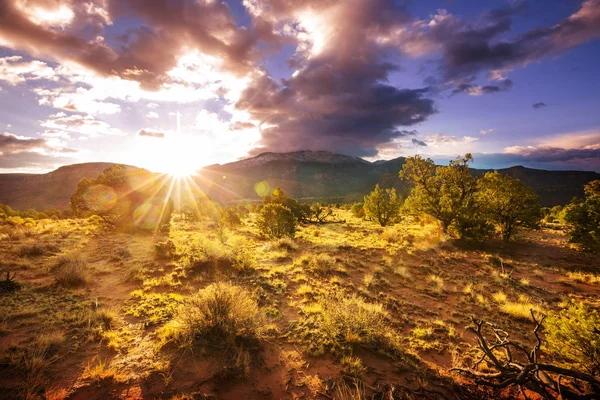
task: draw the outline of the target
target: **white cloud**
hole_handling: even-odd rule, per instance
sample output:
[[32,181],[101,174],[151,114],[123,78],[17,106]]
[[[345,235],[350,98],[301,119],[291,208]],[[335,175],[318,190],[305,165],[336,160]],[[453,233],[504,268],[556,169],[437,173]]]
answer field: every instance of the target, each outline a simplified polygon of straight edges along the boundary
[[153,119],[157,119],[159,118],[159,114],[155,112],[151,111],[146,114],[147,119],[148,118]]
[[440,146],[452,146],[469,144],[474,142],[478,140],[478,138],[471,137],[467,136],[460,137],[452,136],[448,136],[441,133],[430,135],[425,136],[424,141],[429,146],[437,147]]
[[159,106],[158,104],[154,103],[151,103],[147,104],[147,107],[153,109],[158,108]]
[[44,133],[45,136],[52,137],[73,137],[73,135],[77,135],[91,137],[95,137],[109,135],[123,135],[124,133],[120,130],[111,126],[107,123],[97,119],[91,115],[84,115],[76,114],[68,115],[64,112],[60,112],[49,116],[47,120],[40,122],[41,126],[48,129]]
[[493,132],[494,130],[495,132],[495,128],[491,128],[491,129],[484,130],[480,130],[480,134],[482,135],[485,135]]
[[0,80],[6,81],[8,83],[13,86],[31,80],[38,80],[42,79],[57,80],[58,78],[53,68],[41,61],[36,60],[27,62],[23,61],[21,56],[12,56],[8,57],[0,58]]

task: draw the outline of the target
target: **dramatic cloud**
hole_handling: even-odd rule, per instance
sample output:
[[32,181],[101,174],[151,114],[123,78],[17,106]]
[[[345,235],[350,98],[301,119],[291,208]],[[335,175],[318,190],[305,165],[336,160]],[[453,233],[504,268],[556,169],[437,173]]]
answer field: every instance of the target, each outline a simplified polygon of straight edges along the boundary
[[505,148],[505,159],[526,161],[535,164],[540,167],[550,168],[559,166],[565,168],[587,169],[590,170],[600,171],[600,131],[589,131],[587,132],[575,132],[566,134],[547,137],[538,139],[538,144],[527,146],[513,146]]
[[[186,51],[197,50],[220,59],[224,69],[237,73],[247,73],[256,54],[256,42],[251,32],[246,29],[237,27],[226,3],[218,1],[158,0],[150,2],[142,0],[92,0],[88,2],[70,1],[59,2],[32,0],[5,0],[0,3],[0,40],[12,47],[63,61],[76,63],[106,76],[114,75],[142,83],[144,87],[157,88],[167,80],[166,72],[175,67],[179,56]],[[105,27],[121,16],[136,16],[144,25],[127,30],[113,46],[101,36]]]
[[424,146],[424,148],[428,144],[423,141],[418,140],[413,138],[412,141],[413,144],[417,146]]
[[538,102],[536,103],[535,103],[531,106],[535,109],[538,109],[542,108],[547,107],[547,104],[543,102]]
[[245,1],[254,16],[281,28],[282,34],[291,36],[297,43],[297,51],[290,62],[296,69],[291,78],[276,82],[264,71],[256,73],[236,104],[238,109],[248,112],[251,118],[261,124],[262,139],[256,151],[290,151],[302,149],[325,149],[360,156],[374,156],[380,146],[408,133],[401,128],[419,123],[435,112],[432,100],[426,98],[428,90],[399,88],[386,83],[390,72],[398,68],[386,60],[386,54],[391,48],[377,39],[407,21],[409,16],[392,2],[383,0],[371,1],[362,0],[350,3],[321,1],[296,2],[280,1]]
[[546,56],[563,51],[600,36],[600,0],[585,0],[577,12],[550,28],[533,29],[516,38],[511,41],[497,40],[498,35],[510,28],[510,13],[499,14],[491,14],[491,21],[489,25],[470,31],[462,30],[453,34],[444,46],[444,66],[447,77],[463,76],[476,73],[483,70],[504,71],[538,60]]

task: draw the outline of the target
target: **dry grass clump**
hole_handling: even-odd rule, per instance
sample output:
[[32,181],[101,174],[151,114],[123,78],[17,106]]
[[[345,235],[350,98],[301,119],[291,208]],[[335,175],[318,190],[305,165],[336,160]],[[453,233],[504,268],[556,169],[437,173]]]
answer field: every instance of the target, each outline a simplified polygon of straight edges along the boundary
[[509,301],[507,300],[500,304],[500,311],[516,319],[526,321],[532,321],[531,311],[538,315],[544,313],[542,308],[539,304],[532,303],[530,299],[522,295],[517,302]]
[[272,242],[273,246],[279,249],[283,249],[288,251],[292,251],[297,250],[298,247],[294,240],[288,237],[284,237],[277,239]]
[[399,340],[397,333],[388,321],[388,314],[382,304],[368,302],[354,294],[350,295],[339,292],[320,298],[314,306],[310,313],[304,308],[304,319],[300,321],[300,327],[299,334],[308,336],[308,351],[314,355],[319,355],[328,351],[335,354],[350,355],[355,347],[362,346],[389,356],[397,360],[406,360],[406,355]]
[[18,250],[18,255],[21,257],[38,257],[46,255],[50,253],[56,252],[59,250],[57,246],[40,243],[35,243],[31,244],[22,245]]
[[580,271],[575,271],[577,272],[567,272],[567,277],[572,280],[579,283],[600,284],[600,275],[597,275],[589,273],[585,273]]
[[318,275],[327,275],[333,272],[336,261],[336,259],[326,254],[319,254],[317,255],[312,255],[306,256],[300,260],[301,264],[306,265],[308,269]]
[[78,254],[69,254],[60,256],[56,265],[53,270],[57,284],[64,287],[75,287],[85,285],[87,277],[87,271],[86,264]]
[[221,282],[212,284],[194,294],[185,300],[181,307],[177,309],[173,320],[164,327],[160,335],[167,341],[173,340],[183,346],[190,346],[198,342],[217,347],[228,347],[240,340],[247,339],[253,340],[258,337],[261,325],[260,313],[256,302],[248,292],[243,287]]
[[355,378],[359,378],[365,373],[367,369],[363,364],[360,358],[355,356],[349,355],[341,358],[340,362],[343,368],[342,372],[346,375]]

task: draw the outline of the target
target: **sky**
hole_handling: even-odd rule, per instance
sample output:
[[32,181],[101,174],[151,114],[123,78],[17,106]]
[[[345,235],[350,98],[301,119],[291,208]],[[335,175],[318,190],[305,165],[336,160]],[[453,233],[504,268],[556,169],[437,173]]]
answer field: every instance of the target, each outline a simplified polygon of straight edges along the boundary
[[421,154],[443,164],[460,154],[473,153],[475,168],[499,168],[521,165],[540,169],[600,170],[600,0],[433,0],[429,1],[369,0],[0,0],[0,172],[46,173],[62,165],[96,161],[125,163],[158,172],[185,174],[206,165],[229,162],[269,151],[325,150],[374,160]]

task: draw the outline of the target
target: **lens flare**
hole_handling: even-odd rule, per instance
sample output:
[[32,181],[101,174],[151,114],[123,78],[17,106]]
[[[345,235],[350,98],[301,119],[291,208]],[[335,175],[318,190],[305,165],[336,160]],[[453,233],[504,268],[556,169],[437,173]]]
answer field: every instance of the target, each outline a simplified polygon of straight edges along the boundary
[[107,186],[103,185],[96,185],[87,189],[83,197],[85,203],[88,208],[94,211],[101,211],[99,212],[107,211],[111,209],[115,206],[117,199],[117,195],[113,189]]
[[254,189],[257,194],[262,197],[264,197],[270,194],[271,192],[271,187],[268,182],[264,181],[262,181],[255,184]]

